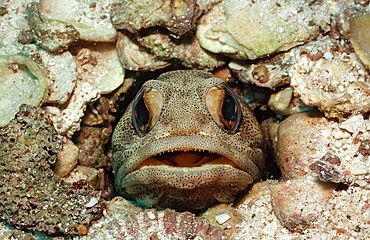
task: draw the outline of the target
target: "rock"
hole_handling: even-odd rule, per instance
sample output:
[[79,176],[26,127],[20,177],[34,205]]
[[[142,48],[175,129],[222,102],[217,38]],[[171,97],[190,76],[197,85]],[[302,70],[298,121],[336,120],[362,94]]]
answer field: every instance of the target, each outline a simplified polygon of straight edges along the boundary
[[46,77],[44,69],[30,58],[18,55],[8,56],[0,56],[0,93],[1,91],[0,100],[1,104],[0,107],[0,127],[6,126],[18,111],[21,104],[27,104],[33,106],[40,106],[46,99],[50,82],[48,78]]
[[97,169],[95,168],[78,165],[70,172],[68,176],[66,176],[63,178],[66,182],[71,183],[75,183],[80,181],[81,180],[85,180],[96,190],[102,190],[102,184],[104,181],[104,170],[102,169]]
[[[367,146],[370,135],[370,120],[362,118],[364,116],[354,116],[347,121],[342,123],[328,119],[318,112],[310,111],[308,112],[296,113],[285,119],[279,126],[275,152],[277,164],[278,164],[285,180],[306,176],[316,177],[322,181],[346,184],[368,189],[370,178],[370,160],[367,154]],[[353,129],[348,126],[351,121],[354,125],[360,123],[360,127],[352,133],[343,128]]]
[[79,164],[83,166],[99,168],[99,167],[106,166],[109,159],[106,154],[106,150],[104,145],[108,142],[112,131],[111,127],[109,128],[83,126],[79,132],[74,136],[76,143],[79,149]]
[[166,61],[173,61],[178,62],[186,68],[203,69],[210,71],[220,66],[224,65],[226,60],[224,56],[215,54],[208,51],[202,48],[196,36],[191,32],[184,34],[181,38],[177,39],[173,38],[167,33],[153,29],[148,29],[145,33],[138,38],[138,42],[143,46],[147,48],[157,57]]
[[221,0],[180,0],[176,1],[156,0],[128,0],[115,5],[113,9],[113,14],[112,21],[117,29],[124,29],[134,33],[147,28],[160,26],[166,28],[178,37],[193,29],[198,18],[202,13],[207,11],[213,4],[218,2]]
[[314,38],[318,33],[318,28],[315,24],[312,17],[312,12],[304,1],[264,1],[252,2],[244,0],[226,0],[216,6],[200,18],[197,32],[197,36],[202,47],[212,52],[225,54],[233,58],[243,60],[260,58],[281,51],[285,51],[295,46],[300,45]]
[[365,69],[354,54],[341,53],[336,51],[332,53],[333,59],[320,58],[319,60],[312,60],[307,57],[301,57],[297,63],[293,65],[290,71],[291,81],[291,85],[294,89],[294,92],[299,95],[304,104],[308,106],[316,106],[330,118],[336,118],[343,121],[351,116],[358,114],[362,114],[370,111],[370,83],[366,80],[370,75]]
[[278,141],[276,152],[278,164],[285,180],[306,175],[311,171],[308,168],[310,164],[321,158],[329,141],[323,133],[325,131],[329,121],[318,112],[311,111],[309,112],[296,113],[287,118],[280,124],[277,137]]
[[63,177],[70,173],[72,170],[76,165],[78,161],[78,157],[79,151],[78,147],[69,139],[67,139],[63,146],[62,150],[58,153],[57,158],[57,160],[55,164],[54,169],[55,174],[59,176],[59,177]]
[[[0,169],[1,173],[0,182],[0,196],[7,196],[0,198],[0,218],[15,228],[52,234],[79,234],[79,226],[88,227],[92,221],[100,217],[102,213],[104,202],[100,197],[100,193],[92,189],[87,183],[82,181],[72,184],[68,184],[60,179],[52,170],[51,166],[55,163],[57,155],[61,149],[61,137],[52,126],[52,122],[45,112],[39,108],[23,105],[12,122],[0,129]],[[99,203],[89,209],[83,206],[90,201],[91,197],[98,199]]]
[[313,228],[322,214],[326,210],[328,202],[332,197],[332,193],[335,188],[336,184],[325,184],[321,182],[309,180],[308,178],[296,178],[294,179],[280,182],[271,186],[270,187],[273,200],[274,212],[284,226],[293,231],[303,232],[306,228]]
[[88,41],[105,42],[111,42],[116,41],[117,33],[112,24],[110,18],[110,12],[112,9],[112,4],[116,0],[108,1],[99,1],[95,2],[87,1],[78,1],[70,0],[66,1],[40,0],[40,16],[45,21],[57,20],[73,26],[77,31],[79,33],[80,39]]
[[243,61],[234,60],[228,64],[229,66],[241,81],[254,84],[260,87],[273,89],[274,90],[278,87],[290,83],[289,70],[290,67],[293,62],[293,57],[279,54],[267,60],[265,59],[258,60],[254,63]]
[[54,20],[48,21],[44,21],[40,18],[39,11],[39,5],[36,1],[28,4],[26,9],[28,22],[32,33],[35,39],[37,44],[43,48],[51,52],[61,52],[67,49],[72,43],[76,42],[79,38],[79,34],[74,27],[65,23],[61,21]]
[[166,67],[170,65],[170,62],[162,60],[157,57],[146,48],[140,45],[136,39],[132,34],[124,30],[118,33],[118,37],[116,45],[119,58],[122,63],[124,67],[132,71],[151,71],[161,69]]

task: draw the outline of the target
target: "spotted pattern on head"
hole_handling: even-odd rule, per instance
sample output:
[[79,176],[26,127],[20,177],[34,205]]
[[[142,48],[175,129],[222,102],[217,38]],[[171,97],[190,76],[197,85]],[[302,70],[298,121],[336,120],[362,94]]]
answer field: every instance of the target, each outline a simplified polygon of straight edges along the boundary
[[259,125],[252,112],[244,101],[238,98],[226,84],[208,72],[196,70],[181,70],[164,73],[156,80],[150,80],[145,83],[133,102],[128,107],[125,113],[115,129],[112,140],[113,154],[113,167],[115,175],[115,182],[118,192],[124,196],[135,200],[144,207],[171,208],[182,210],[201,209],[209,206],[217,202],[232,202],[237,194],[246,189],[248,185],[260,179],[264,165],[263,138]]

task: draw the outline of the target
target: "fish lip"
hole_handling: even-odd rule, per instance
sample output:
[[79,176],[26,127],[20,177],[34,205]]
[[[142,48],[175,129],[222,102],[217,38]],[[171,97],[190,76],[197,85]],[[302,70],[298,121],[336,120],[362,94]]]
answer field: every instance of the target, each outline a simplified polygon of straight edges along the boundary
[[[182,189],[193,189],[198,187],[202,185],[206,185],[211,183],[217,181],[220,185],[225,184],[229,185],[230,183],[244,185],[248,185],[254,182],[253,178],[246,172],[228,165],[223,165],[214,164],[210,165],[197,167],[182,167],[181,168],[167,165],[153,166],[146,166],[127,175],[125,177],[121,183],[120,188],[128,188],[137,185],[164,184],[174,188],[175,188],[181,178],[182,185]],[[152,174],[144,174],[148,177],[143,181],[133,183],[132,177],[141,173],[139,172],[150,173]],[[165,172],[173,176],[171,179],[180,178],[176,181],[169,181],[163,178],[161,173]],[[219,170],[220,175],[208,174],[209,172],[215,170]],[[201,183],[194,183],[199,179],[201,175],[206,176],[206,178],[203,177]],[[229,180],[225,181],[225,178],[220,178],[221,175],[223,175]],[[239,176],[239,177],[232,176],[232,172]]]
[[188,168],[186,167],[194,168],[202,166],[206,164],[212,164],[229,165],[237,169],[240,169],[238,165],[228,158],[224,156],[207,150],[199,149],[171,149],[149,157],[145,159],[136,167],[130,173],[138,170],[146,166],[155,166],[166,165],[179,168]]
[[[262,149],[250,146],[242,145],[247,150],[241,151],[234,147],[229,145],[226,141],[214,137],[197,134],[184,136],[182,135],[160,137],[154,141],[148,142],[135,151],[138,151],[148,153],[140,156],[132,153],[131,149],[128,149],[131,153],[127,159],[123,159],[124,163],[117,169],[115,169],[116,179],[119,183],[142,162],[146,159],[154,155],[169,151],[170,150],[191,150],[200,151],[204,150],[221,155],[229,159],[237,165],[238,165],[241,170],[246,172],[251,175],[255,182],[261,177],[261,172],[260,165],[257,164],[259,160],[263,165],[264,160],[263,159]],[[113,154],[122,155],[117,157],[121,157],[125,154],[121,151],[118,151]],[[261,155],[261,159],[256,159],[257,155]]]

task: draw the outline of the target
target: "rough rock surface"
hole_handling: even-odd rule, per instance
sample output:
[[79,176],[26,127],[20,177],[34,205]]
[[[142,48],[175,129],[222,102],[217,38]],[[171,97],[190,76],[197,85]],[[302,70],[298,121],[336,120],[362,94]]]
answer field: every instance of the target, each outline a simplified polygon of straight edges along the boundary
[[[51,165],[55,163],[56,156],[61,148],[61,138],[53,128],[51,120],[47,117],[45,112],[37,108],[28,107],[24,104],[14,120],[0,130],[0,170],[2,174],[0,178],[0,215],[1,219],[18,228],[44,232],[50,234],[58,233],[71,234],[79,234],[90,225],[91,221],[98,218],[102,213],[102,208],[104,204],[100,199],[100,193],[92,190],[86,183],[82,182],[67,184],[57,177],[51,169]],[[93,198],[99,202],[93,206],[85,205]]]

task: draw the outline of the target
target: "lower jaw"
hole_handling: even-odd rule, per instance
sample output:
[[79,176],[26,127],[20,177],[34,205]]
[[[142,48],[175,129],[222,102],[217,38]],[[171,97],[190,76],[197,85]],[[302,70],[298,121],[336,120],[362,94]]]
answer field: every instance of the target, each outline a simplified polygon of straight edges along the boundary
[[123,195],[132,199],[139,203],[142,207],[147,208],[151,207],[160,208],[171,208],[179,211],[201,209],[211,206],[218,202],[227,203],[234,201],[236,195],[247,188],[254,181],[248,173],[230,166],[220,165],[207,165],[202,167],[190,168],[182,168],[166,166],[159,166],[145,167],[126,176],[121,183],[117,183],[117,189],[121,189]]
[[[238,194],[247,188],[250,184],[241,184],[229,186],[221,186],[217,183],[212,183],[192,189],[164,188],[163,184],[154,184],[143,186],[138,185],[126,190],[124,194],[137,202],[142,208],[154,208],[161,209],[170,208],[179,211],[192,211],[206,208],[216,204],[217,203],[229,203],[233,202]],[[144,188],[152,194],[133,194],[133,192],[137,192],[138,189],[142,190]]]

